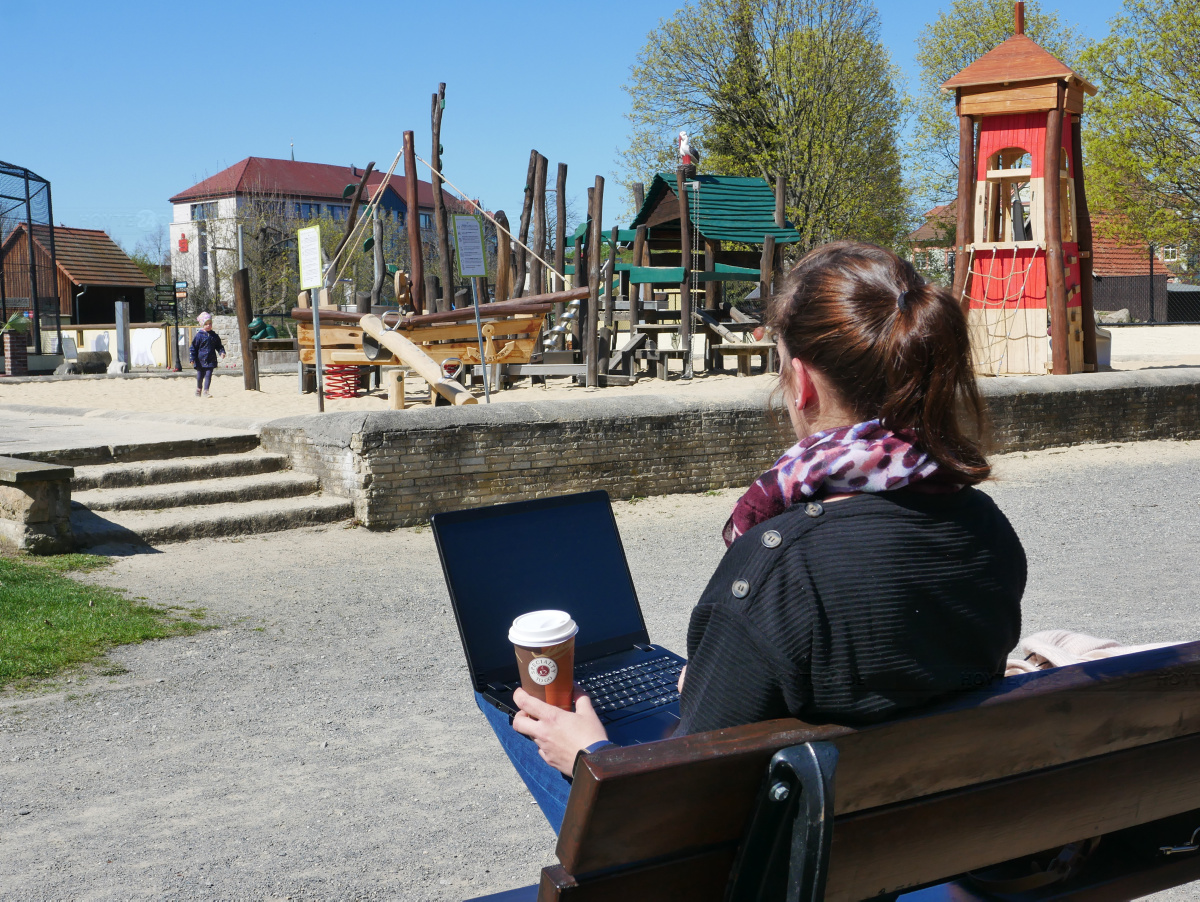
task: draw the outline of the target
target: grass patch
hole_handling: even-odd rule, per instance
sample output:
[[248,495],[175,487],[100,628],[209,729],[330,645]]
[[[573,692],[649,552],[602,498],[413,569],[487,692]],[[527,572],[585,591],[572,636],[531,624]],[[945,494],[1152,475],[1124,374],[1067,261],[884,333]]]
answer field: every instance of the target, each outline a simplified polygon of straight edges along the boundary
[[55,675],[60,671],[98,658],[113,646],[198,632],[207,626],[126,597],[119,589],[80,583],[67,574],[93,571],[109,565],[107,558],[91,555],[64,555],[44,558],[0,556],[0,688],[23,685]]

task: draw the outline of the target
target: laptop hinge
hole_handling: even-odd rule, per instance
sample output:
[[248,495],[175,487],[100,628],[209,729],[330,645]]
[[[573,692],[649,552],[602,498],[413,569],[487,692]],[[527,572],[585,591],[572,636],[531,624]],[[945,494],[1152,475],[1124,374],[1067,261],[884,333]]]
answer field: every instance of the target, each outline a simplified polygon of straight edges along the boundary
[[486,684],[487,688],[494,692],[502,692],[511,691],[515,689],[518,683],[507,684],[496,682],[490,682]]
[[645,652],[650,652],[654,650],[652,645],[639,643],[635,643],[634,647],[639,650]]

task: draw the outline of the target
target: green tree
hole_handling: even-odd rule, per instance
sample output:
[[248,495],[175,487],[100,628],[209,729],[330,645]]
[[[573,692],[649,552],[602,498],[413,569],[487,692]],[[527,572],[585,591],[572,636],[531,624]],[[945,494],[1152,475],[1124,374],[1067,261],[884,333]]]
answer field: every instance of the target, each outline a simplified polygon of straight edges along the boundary
[[866,0],[819,0],[804,5],[793,0],[695,0],[649,34],[625,88],[630,95],[632,134],[623,158],[628,181],[648,181],[654,173],[675,169],[675,132],[685,128],[703,150],[701,170],[731,175],[786,176],[786,211],[803,236],[800,251],[837,237],[854,237],[895,246],[906,228],[906,211],[897,138],[907,102],[896,86],[899,76],[880,40],[876,9]]
[[[954,94],[941,91],[941,84],[1011,36],[1014,29],[1014,10],[1012,0],[954,0],[918,37],[916,59],[919,71],[914,127],[907,154],[914,199],[925,209],[953,200],[957,194],[958,162],[958,133]],[[1086,46],[1086,39],[1051,11],[1044,11],[1036,0],[1027,0],[1025,16],[1025,34],[1072,69]]]
[[1122,238],[1172,245],[1200,241],[1200,53],[1200,7],[1194,3],[1169,4],[1161,0],[1126,0],[1123,13],[1110,23],[1110,36],[1088,49],[1082,61],[1100,90],[1088,104],[1083,119],[1090,207],[1116,215],[1098,220],[1099,227]]

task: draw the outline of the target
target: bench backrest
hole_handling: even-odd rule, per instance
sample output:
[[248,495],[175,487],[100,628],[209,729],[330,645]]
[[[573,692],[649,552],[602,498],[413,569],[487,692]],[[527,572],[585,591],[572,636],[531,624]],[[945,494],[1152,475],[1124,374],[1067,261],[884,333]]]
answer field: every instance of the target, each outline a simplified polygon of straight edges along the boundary
[[834,821],[825,899],[854,900],[946,879],[964,871],[1195,809],[1200,801],[1200,641],[1007,679],[906,718],[858,730],[779,720],[640,746],[611,749],[580,759],[557,848],[560,865],[544,869],[538,900],[639,899],[721,900],[773,754],[803,743],[831,743],[838,752],[833,794]]

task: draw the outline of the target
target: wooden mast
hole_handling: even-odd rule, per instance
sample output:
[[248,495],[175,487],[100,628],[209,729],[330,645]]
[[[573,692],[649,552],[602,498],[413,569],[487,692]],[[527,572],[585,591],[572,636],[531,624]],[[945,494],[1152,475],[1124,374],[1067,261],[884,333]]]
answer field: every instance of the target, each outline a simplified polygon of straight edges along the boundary
[[690,351],[692,303],[691,294],[691,276],[692,262],[691,229],[686,190],[687,170],[681,166],[676,171],[681,240],[681,253],[683,272],[683,278],[680,284],[680,346],[683,351],[683,379],[692,379],[691,350]]

